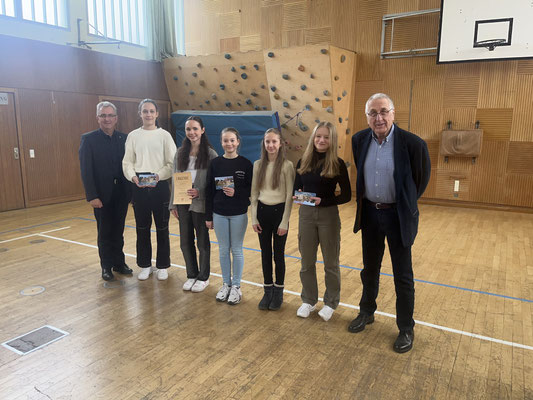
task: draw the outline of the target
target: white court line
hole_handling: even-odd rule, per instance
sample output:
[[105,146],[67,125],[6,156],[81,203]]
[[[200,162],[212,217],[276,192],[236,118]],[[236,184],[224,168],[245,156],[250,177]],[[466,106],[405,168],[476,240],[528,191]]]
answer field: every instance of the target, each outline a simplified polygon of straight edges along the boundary
[[[533,351],[533,346],[530,346],[519,343],[507,341],[486,336],[465,331],[455,329],[423,321],[415,320],[416,324],[436,329],[443,331],[457,334],[499,344]],[[83,246],[97,249],[97,246],[75,241],[51,236],[44,234],[37,234],[37,235],[53,239]],[[396,319],[396,315],[379,311],[375,311],[375,314]],[[340,302],[339,305],[344,307],[358,310],[360,307],[350,304]],[[263,287],[263,285],[255,282],[245,280],[241,280],[241,282],[254,286]],[[300,296],[300,293],[288,290],[284,290],[285,293]],[[171,265],[185,270],[185,267],[177,264],[171,264]],[[222,275],[217,273],[211,273],[212,276],[222,277]],[[126,256],[132,257],[136,257],[136,255],[125,253]],[[323,299],[319,297],[319,301],[323,301]]]
[[37,236],[38,236],[44,233],[48,233],[66,229],[71,228],[69,227],[60,227],[62,228],[58,228],[42,232],[23,236],[10,239],[6,240],[0,241],[0,244],[18,240],[30,237]]

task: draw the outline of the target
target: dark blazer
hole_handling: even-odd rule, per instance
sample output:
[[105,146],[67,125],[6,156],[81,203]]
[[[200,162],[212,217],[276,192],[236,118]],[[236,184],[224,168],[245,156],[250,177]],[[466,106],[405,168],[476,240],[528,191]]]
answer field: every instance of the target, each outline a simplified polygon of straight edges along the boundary
[[[399,218],[402,242],[405,247],[412,246],[417,233],[419,216],[417,201],[424,192],[429,181],[431,166],[427,145],[421,138],[407,131],[401,129],[395,125],[394,130],[394,176],[396,196],[396,208]],[[361,228],[362,201],[364,197],[364,164],[371,139],[372,132],[369,128],[356,133],[352,138],[352,147],[355,164],[357,168],[356,196],[357,202],[357,210],[354,228],[354,233],[358,232]]]
[[[79,152],[81,175],[85,190],[87,202],[99,198],[105,206],[111,199],[114,183],[114,179],[116,178],[112,163],[114,147],[110,146],[109,137],[100,129],[82,135]],[[118,153],[120,166],[120,176],[119,178],[122,182],[122,188],[127,191],[127,196],[128,202],[131,198],[131,186],[122,173],[122,160],[124,156],[126,139],[127,135],[115,130],[113,134],[118,141],[119,149]]]

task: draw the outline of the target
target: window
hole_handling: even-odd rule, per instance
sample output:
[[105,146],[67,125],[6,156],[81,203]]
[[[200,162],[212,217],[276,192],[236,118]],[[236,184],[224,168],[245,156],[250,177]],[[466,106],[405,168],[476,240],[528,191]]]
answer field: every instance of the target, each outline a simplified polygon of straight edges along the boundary
[[67,7],[66,0],[0,0],[0,15],[3,15],[20,19],[42,23],[59,27],[68,28]]
[[95,35],[110,39],[114,39],[144,46],[146,41],[145,38],[145,15],[144,0],[87,0],[88,17],[89,27],[89,33]]

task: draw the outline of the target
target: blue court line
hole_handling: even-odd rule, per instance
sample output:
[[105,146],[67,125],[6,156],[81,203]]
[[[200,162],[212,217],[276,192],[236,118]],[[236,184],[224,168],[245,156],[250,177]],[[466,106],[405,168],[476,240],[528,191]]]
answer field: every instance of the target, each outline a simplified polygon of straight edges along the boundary
[[[505,295],[483,291],[457,286],[451,285],[430,281],[415,278],[414,281],[421,283],[449,288],[474,293],[497,297],[511,300],[515,300],[529,303],[533,303],[533,300]],[[74,217],[58,221],[32,226],[33,227],[74,219],[78,219],[95,222],[96,220],[93,218]],[[360,271],[363,269],[346,265],[338,265],[342,268]],[[286,254],[284,258],[291,258],[301,260],[301,257]],[[254,248],[244,247],[242,248],[250,251],[261,252],[261,250]],[[393,277],[393,274],[380,272],[380,275],[391,277]],[[136,226],[125,225],[124,226],[135,230]],[[179,237],[179,234],[170,233],[171,236]],[[317,263],[323,264],[323,261],[317,260]],[[219,245],[215,240],[210,242]],[[18,228],[21,229],[28,229],[32,227]],[[150,231],[155,232],[155,229]]]

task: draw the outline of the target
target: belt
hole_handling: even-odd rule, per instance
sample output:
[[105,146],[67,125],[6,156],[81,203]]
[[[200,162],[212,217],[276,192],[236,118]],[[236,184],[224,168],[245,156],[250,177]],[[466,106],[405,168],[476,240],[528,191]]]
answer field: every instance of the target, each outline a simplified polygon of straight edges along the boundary
[[365,199],[366,202],[372,207],[379,210],[380,209],[387,209],[394,208],[396,205],[396,203],[376,203]]

